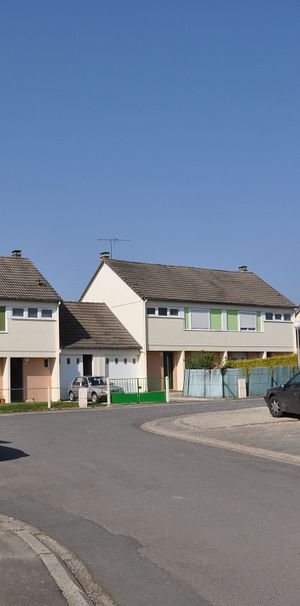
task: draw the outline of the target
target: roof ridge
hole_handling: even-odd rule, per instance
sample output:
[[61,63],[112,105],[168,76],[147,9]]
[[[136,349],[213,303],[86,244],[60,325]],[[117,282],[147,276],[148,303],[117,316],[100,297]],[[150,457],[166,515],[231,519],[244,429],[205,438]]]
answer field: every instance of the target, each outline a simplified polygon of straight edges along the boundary
[[247,274],[252,274],[257,275],[251,271],[240,271],[239,269],[235,270],[208,268],[199,267],[186,265],[175,265],[158,263],[154,263],[143,261],[134,261],[123,259],[113,259],[109,258],[107,259],[103,259],[104,263],[116,262],[121,263],[125,263],[139,265],[144,265],[158,267],[163,267],[188,269],[192,269],[204,271],[212,271],[228,273]]

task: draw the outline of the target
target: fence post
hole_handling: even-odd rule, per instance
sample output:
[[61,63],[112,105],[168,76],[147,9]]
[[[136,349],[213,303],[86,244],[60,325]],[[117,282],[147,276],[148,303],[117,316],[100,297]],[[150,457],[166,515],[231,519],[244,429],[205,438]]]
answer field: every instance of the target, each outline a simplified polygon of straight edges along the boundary
[[107,407],[111,406],[111,394],[110,385],[110,381],[109,377],[106,378],[107,392]]
[[166,402],[169,403],[170,401],[170,397],[169,382],[169,378],[167,375],[165,378],[165,384],[166,398]]
[[47,390],[48,392],[48,409],[51,409],[51,387],[48,386]]

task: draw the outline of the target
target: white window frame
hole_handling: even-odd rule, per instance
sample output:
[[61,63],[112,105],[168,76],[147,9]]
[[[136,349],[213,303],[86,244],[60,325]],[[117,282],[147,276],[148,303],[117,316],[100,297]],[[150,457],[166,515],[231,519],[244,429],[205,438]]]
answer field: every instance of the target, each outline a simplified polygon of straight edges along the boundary
[[[274,322],[278,323],[283,322],[292,322],[292,318],[293,316],[292,312],[285,311],[287,312],[281,311],[269,311],[264,313],[264,321],[268,323],[269,322]],[[272,319],[267,319],[266,316],[267,312],[268,313],[272,314]],[[284,316],[285,314],[289,314],[290,315],[290,319],[289,320],[285,320]],[[275,314],[279,315],[280,314],[281,315],[280,319],[276,318],[275,319]]]
[[[170,305],[170,304],[167,305],[163,303],[158,303],[153,304],[148,304],[146,308],[146,316],[150,318],[157,317],[162,318],[175,319],[184,319],[184,308],[181,306],[174,304]],[[165,315],[159,315],[159,308],[166,308],[167,310],[167,314]],[[171,315],[170,310],[171,309],[177,309],[179,314],[175,315]],[[155,312],[150,314],[148,312],[148,308],[155,309]]]
[[[11,305],[7,308],[8,312],[8,316],[13,320],[22,321],[20,320],[35,321],[51,321],[51,322],[56,320],[56,310],[52,307],[46,306],[48,307],[38,307],[33,305],[35,304],[25,305]],[[28,317],[28,309],[30,308],[37,309],[37,317]],[[14,308],[19,309],[23,309],[23,316],[14,316],[13,311]],[[42,317],[42,310],[46,310],[51,310],[52,314],[52,317]]]

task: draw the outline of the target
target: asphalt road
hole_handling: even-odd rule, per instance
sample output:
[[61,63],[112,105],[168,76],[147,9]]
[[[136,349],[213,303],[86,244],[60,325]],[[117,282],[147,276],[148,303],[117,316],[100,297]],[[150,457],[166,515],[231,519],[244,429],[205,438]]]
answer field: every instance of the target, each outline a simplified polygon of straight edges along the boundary
[[[82,559],[97,581],[105,587],[120,606],[230,606],[300,606],[299,554],[300,550],[299,517],[300,488],[298,468],[200,444],[194,444],[141,431],[140,425],[155,418],[204,411],[249,406],[248,401],[244,403],[219,403],[99,410],[1,416],[0,471],[0,512],[32,524],[62,543]],[[262,405],[262,401],[256,400],[253,405]]]

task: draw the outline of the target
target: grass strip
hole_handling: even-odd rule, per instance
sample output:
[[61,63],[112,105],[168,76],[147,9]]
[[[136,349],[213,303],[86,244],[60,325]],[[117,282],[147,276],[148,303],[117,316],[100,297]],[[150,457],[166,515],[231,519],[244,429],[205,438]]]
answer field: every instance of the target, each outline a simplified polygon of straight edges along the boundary
[[[31,402],[29,403],[22,402],[18,403],[9,403],[0,405],[0,414],[8,413],[25,412],[30,412],[48,410],[48,406],[47,402]],[[67,401],[63,402],[55,402],[51,403],[51,410],[60,410],[67,409],[78,408],[78,402],[70,402]]]

